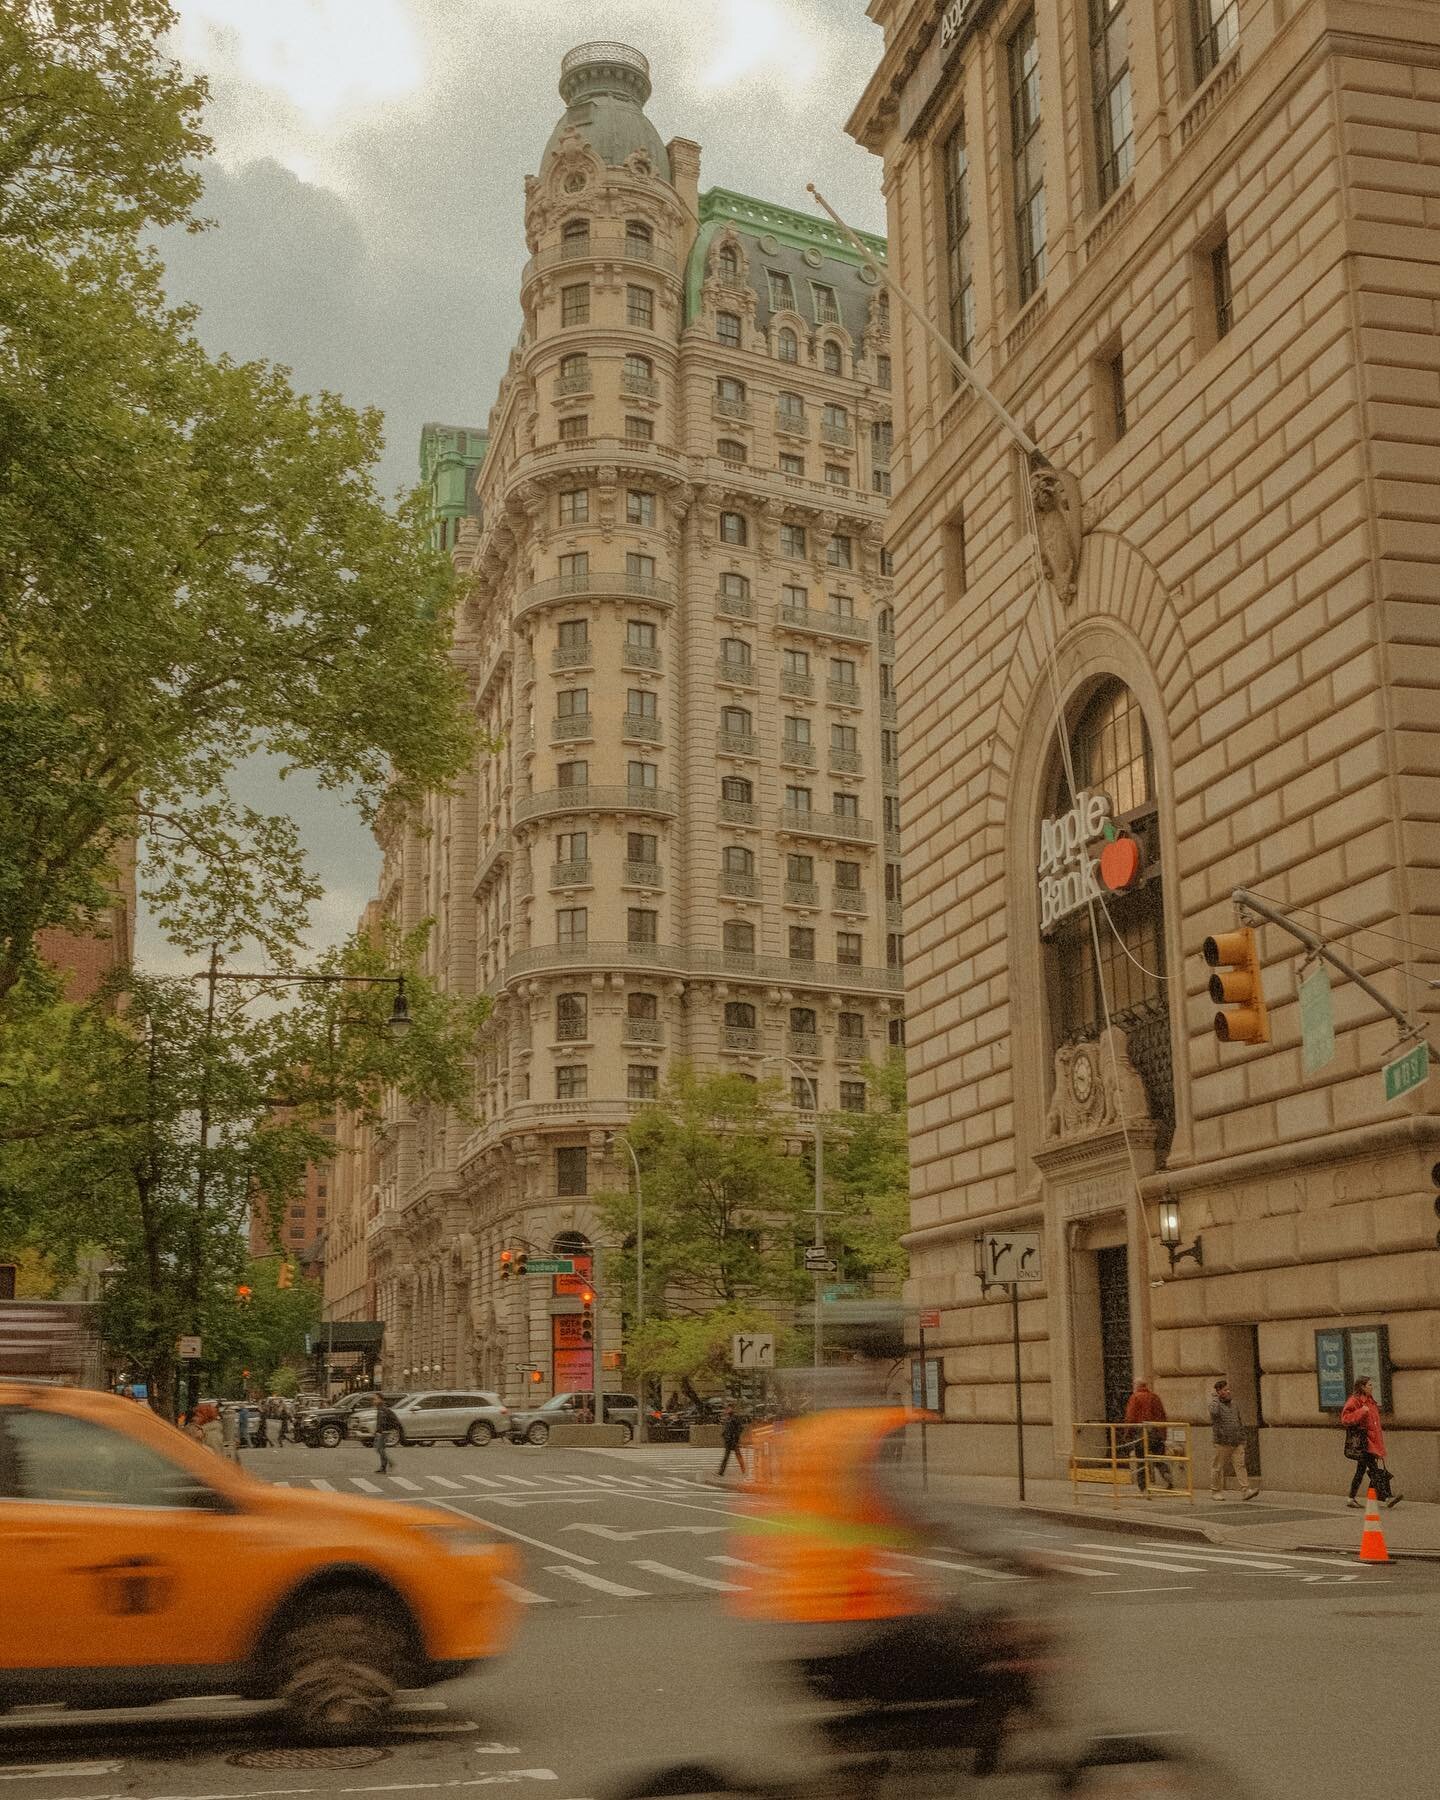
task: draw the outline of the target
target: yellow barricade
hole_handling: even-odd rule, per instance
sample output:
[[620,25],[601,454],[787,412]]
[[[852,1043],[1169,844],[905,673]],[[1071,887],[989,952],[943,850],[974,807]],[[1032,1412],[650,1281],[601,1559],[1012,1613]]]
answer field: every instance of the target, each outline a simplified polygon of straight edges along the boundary
[[1110,1421],[1087,1421],[1074,1424],[1069,1468],[1073,1499],[1079,1503],[1082,1483],[1110,1485],[1112,1502],[1118,1503],[1124,1491],[1135,1487],[1140,1497],[1194,1501],[1192,1428],[1181,1421],[1141,1425]]

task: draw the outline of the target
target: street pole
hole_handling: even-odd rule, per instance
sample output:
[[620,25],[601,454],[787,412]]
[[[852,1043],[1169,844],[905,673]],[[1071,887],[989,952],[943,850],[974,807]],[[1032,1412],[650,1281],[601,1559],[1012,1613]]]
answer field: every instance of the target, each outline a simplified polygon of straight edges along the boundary
[[1019,1314],[1018,1283],[1008,1283],[1010,1291],[1012,1319],[1012,1341],[1013,1345],[1019,1499],[1023,1505],[1026,1498],[1025,1460],[1023,1436],[1024,1422]]
[[[818,1092],[818,1079],[812,1074],[809,1078],[813,1105],[815,1142],[814,1150],[815,1193],[814,1204],[814,1247],[822,1258],[825,1252],[823,1189],[823,1132]],[[822,1276],[817,1270],[814,1280],[813,1368],[818,1371],[822,1364],[822,1303],[821,1296]],[[815,1396],[818,1401],[818,1382]]]
[[922,1317],[919,1328],[920,1390],[920,1408],[922,1412],[920,1431],[922,1490],[928,1490],[928,1450],[927,1427],[928,1401],[928,1365],[926,1351],[926,1328]]
[[592,1380],[594,1403],[594,1422],[598,1425],[604,1424],[603,1389],[603,1355],[602,1348],[604,1295],[602,1285],[603,1261],[603,1246],[598,1231],[592,1243],[591,1289],[595,1297],[592,1306],[593,1333],[592,1344]]
[[645,1319],[644,1264],[644,1224],[642,1178],[637,1156],[628,1139],[621,1138],[634,1171],[636,1206],[636,1323],[637,1345],[635,1362],[639,1405],[636,1431],[637,1443],[648,1443],[647,1410],[642,1344]]

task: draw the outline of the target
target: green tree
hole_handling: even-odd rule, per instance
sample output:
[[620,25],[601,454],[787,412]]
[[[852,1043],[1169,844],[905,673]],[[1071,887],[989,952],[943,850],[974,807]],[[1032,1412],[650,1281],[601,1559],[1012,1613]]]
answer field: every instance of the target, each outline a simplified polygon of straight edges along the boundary
[[847,1280],[898,1286],[908,1272],[908,1257],[900,1238],[909,1229],[909,1167],[904,1053],[896,1050],[883,1065],[866,1067],[867,1109],[864,1113],[841,1112],[827,1117],[825,1168],[827,1235]]
[[330,395],[297,395],[284,369],[207,357],[194,337],[190,312],[169,307],[145,232],[186,219],[197,196],[204,84],[189,81],[157,48],[174,15],[162,0],[37,0],[0,10],[0,548],[0,1006],[33,967],[36,934],[48,925],[82,928],[103,904],[118,848],[138,838],[143,883],[163,926],[181,947],[234,949],[247,938],[276,959],[294,954],[315,889],[289,821],[236,806],[226,780],[240,761],[262,750],[353,799],[364,817],[449,782],[474,752],[460,673],[448,657],[455,580],[445,556],[431,549],[417,496],[390,510],[374,484],[383,421]]

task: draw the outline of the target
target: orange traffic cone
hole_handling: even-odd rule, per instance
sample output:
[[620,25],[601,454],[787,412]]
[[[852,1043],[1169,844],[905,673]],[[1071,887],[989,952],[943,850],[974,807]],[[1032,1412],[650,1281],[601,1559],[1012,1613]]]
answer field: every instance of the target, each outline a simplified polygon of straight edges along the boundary
[[1390,1561],[1380,1523],[1376,1492],[1372,1485],[1367,1491],[1367,1507],[1358,1559],[1363,1563],[1388,1564]]

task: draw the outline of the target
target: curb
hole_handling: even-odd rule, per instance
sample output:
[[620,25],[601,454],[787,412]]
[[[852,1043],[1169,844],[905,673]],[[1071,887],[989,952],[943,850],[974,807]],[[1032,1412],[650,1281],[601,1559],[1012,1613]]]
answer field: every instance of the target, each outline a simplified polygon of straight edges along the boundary
[[[1275,1550],[1277,1554],[1297,1553],[1335,1555],[1350,1554],[1336,1545],[1299,1542],[1282,1551],[1273,1546],[1259,1546],[1238,1542],[1228,1534],[1235,1528],[1199,1522],[1186,1524],[1171,1520],[1152,1522],[1126,1517],[1094,1514],[1041,1504],[1027,1502],[1014,1508],[1029,1515],[1071,1525],[1083,1522],[1087,1527],[1120,1534],[1168,1539],[1178,1543],[1199,1539],[1219,1546],[1263,1555],[1265,1549]],[[1440,1562],[1440,1549],[1394,1549],[1387,1545],[1390,1561]]]

